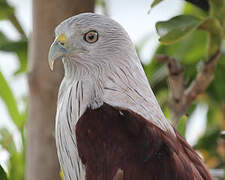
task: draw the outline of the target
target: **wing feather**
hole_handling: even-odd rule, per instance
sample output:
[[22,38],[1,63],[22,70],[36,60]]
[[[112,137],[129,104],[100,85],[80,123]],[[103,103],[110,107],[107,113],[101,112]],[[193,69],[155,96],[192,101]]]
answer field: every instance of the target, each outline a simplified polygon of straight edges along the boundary
[[113,107],[107,104],[103,104],[100,108],[94,110],[92,109],[88,109],[79,120],[76,126],[76,133],[79,156],[86,168],[86,179],[89,180],[170,180],[209,180],[213,179],[205,168],[198,155],[186,142],[175,129],[176,135],[162,130],[139,115],[127,110]]

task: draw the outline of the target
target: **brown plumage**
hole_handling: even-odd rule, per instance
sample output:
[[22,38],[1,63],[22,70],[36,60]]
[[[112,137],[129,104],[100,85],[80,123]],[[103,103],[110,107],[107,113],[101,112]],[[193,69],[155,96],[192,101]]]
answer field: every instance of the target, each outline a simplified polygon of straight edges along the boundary
[[80,119],[76,127],[76,133],[78,145],[78,151],[82,161],[86,168],[86,176],[87,180],[196,180],[209,180],[213,179],[209,174],[200,159],[197,153],[190,147],[176,130],[176,137],[169,133],[163,131],[137,114],[127,110],[118,109],[106,104],[95,110],[88,109]]

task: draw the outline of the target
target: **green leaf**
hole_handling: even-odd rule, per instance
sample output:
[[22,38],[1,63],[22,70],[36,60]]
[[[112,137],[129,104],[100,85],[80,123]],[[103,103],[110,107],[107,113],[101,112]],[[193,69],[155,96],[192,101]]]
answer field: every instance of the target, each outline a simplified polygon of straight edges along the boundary
[[213,17],[217,18],[223,26],[225,29],[225,1],[223,0],[209,0],[210,6],[210,15]]
[[27,49],[27,41],[25,40],[21,40],[17,41],[5,40],[4,42],[4,40],[5,39],[1,38],[1,33],[0,35],[0,40],[3,40],[2,42],[0,42],[0,51],[11,52],[25,51],[26,53]]
[[187,36],[182,40],[173,44],[167,45],[160,45],[156,52],[158,54],[166,54],[169,56],[171,56],[183,62],[181,63],[186,66],[187,65],[192,66],[192,70],[194,65],[200,60],[204,58],[205,54],[207,51],[207,44],[206,46],[207,40],[207,33],[202,31],[194,31],[194,32]]
[[171,44],[176,42],[182,39],[187,35],[194,31],[201,23],[202,22],[201,19],[198,18],[190,15],[182,15],[174,17],[173,18],[167,21],[162,21],[157,23],[156,25],[156,29],[160,37],[159,41],[163,43],[164,44]]
[[207,31],[209,33],[208,40],[208,57],[210,57],[214,55],[220,48],[222,42],[223,36],[223,30],[221,26],[219,21],[216,18],[210,17],[206,19],[205,19],[199,27],[199,29],[201,29]]
[[[224,91],[225,87],[224,79],[225,75],[225,54],[221,54],[220,58],[219,58],[215,73],[214,74],[214,79],[207,90],[207,92],[210,98],[213,99],[214,102],[220,103],[225,100],[225,95]],[[211,107],[214,109],[215,107],[216,106]]]
[[16,72],[17,74],[21,72],[25,72],[27,68],[27,57],[28,41],[26,39],[22,39],[18,41],[14,41],[10,40],[0,31],[0,51],[8,52],[12,52],[16,54],[18,58],[20,63],[20,67],[19,68]]
[[8,4],[9,3],[5,0],[0,0],[0,20],[4,20],[9,18],[10,15],[11,17],[14,13],[14,8]]
[[16,16],[15,17],[15,12],[14,7],[10,6],[6,0],[0,0],[0,20],[9,20],[20,34],[21,34],[22,37],[26,37],[26,35],[23,29]]
[[185,137],[186,129],[187,120],[187,116],[183,116],[180,120],[178,124],[176,129],[177,129],[180,134],[184,137]]
[[164,0],[154,0],[151,5],[151,8],[155,7],[157,5]]
[[3,147],[10,155],[9,161],[7,162],[8,168],[8,180],[24,180],[25,164],[25,147],[23,143],[23,148],[18,151],[15,145],[15,143],[13,139],[13,135],[5,128],[1,128],[0,131],[0,141],[1,147]]
[[26,72],[27,68],[27,51],[26,50],[22,50],[20,51],[16,51],[16,53],[18,57],[20,64],[19,69],[16,69],[18,70],[14,73],[15,75]]
[[0,179],[3,180],[8,180],[6,173],[0,164]]
[[213,153],[216,153],[216,149],[218,140],[220,137],[220,128],[218,127],[211,127],[209,130],[207,127],[207,130],[205,134],[199,139],[197,144],[194,147],[194,149],[198,150],[199,149],[204,149],[209,151]]
[[[220,23],[222,27],[223,31],[223,33],[224,35],[225,33],[225,0],[209,0],[210,6],[210,14],[211,16],[217,18]],[[225,38],[225,36],[223,35],[223,38]]]
[[6,106],[8,110],[8,112],[11,117],[11,118],[19,130],[23,125],[24,123],[24,119],[22,119],[18,109],[17,103],[13,94],[6,80],[1,72],[0,73],[0,80],[1,84],[0,89],[0,98],[2,99]]
[[[183,39],[173,44],[167,45],[160,44],[155,54],[165,54],[174,58],[180,61],[185,70],[184,73],[184,77],[186,85],[188,85],[194,78],[197,72],[197,65],[199,61],[206,58],[205,53],[206,55],[207,49],[207,32],[201,31],[194,31]],[[159,71],[163,65],[163,64],[156,61],[156,60],[152,59],[149,64],[144,66],[144,68],[148,77],[151,78],[151,83],[153,83],[152,89],[153,88],[154,90],[156,86],[157,90],[159,88],[167,86],[167,77],[166,75],[164,82],[163,80],[164,86],[162,86],[162,82],[155,78],[158,73],[157,71]]]
[[9,130],[5,128],[1,128],[0,131],[0,143],[2,148],[3,148],[11,154],[16,153],[14,152],[18,152],[17,151],[13,138],[13,135],[8,131]]
[[9,161],[7,162],[8,168],[8,180],[24,180],[25,164],[25,147],[23,143],[23,148],[18,151],[15,145],[15,143],[13,139],[13,135],[5,128],[1,128],[0,131],[0,144],[10,155]]
[[24,148],[23,151],[14,153],[15,154],[10,154],[9,167],[9,175],[8,180],[24,180],[25,178],[24,179],[25,173],[25,157]]
[[190,14],[188,15],[192,14],[190,15],[200,17],[205,17],[209,16],[209,12],[201,9],[202,8],[199,8],[191,3],[186,3],[184,9],[184,14]]

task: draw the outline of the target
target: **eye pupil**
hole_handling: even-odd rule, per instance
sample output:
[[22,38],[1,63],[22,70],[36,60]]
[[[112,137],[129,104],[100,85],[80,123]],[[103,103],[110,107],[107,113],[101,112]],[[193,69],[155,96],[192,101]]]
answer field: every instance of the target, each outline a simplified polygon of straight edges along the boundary
[[91,40],[95,39],[94,38],[94,35],[92,34],[87,37]]
[[84,39],[85,41],[89,43],[93,43],[97,41],[98,39],[98,35],[97,31],[91,30],[93,31],[90,31],[86,33],[85,32]]

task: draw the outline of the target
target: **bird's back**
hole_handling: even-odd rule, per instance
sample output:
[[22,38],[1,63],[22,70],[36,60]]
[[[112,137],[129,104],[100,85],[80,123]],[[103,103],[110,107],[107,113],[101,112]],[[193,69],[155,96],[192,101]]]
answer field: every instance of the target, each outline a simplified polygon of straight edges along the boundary
[[78,148],[78,152],[81,159],[86,168],[86,179],[89,180],[195,180],[211,180],[212,178],[207,171],[196,152],[189,146],[176,130],[176,138],[173,134],[163,131],[140,116],[130,111],[114,108],[109,105],[105,104],[96,110],[88,109],[80,119],[76,127],[76,132]]

